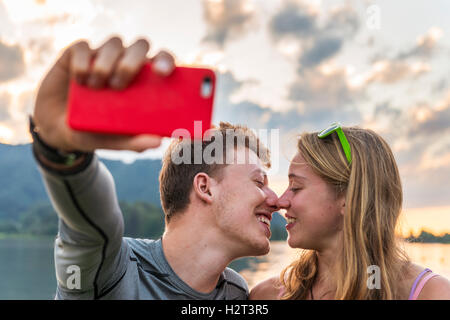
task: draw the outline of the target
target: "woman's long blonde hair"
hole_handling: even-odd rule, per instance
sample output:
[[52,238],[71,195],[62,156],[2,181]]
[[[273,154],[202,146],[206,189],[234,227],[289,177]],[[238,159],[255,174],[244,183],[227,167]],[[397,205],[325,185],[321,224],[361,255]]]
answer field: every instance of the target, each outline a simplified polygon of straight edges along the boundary
[[[319,139],[316,133],[303,133],[298,142],[298,150],[314,172],[334,188],[336,195],[345,195],[345,210],[343,228],[343,246],[331,278],[335,287],[335,299],[399,299],[396,285],[404,268],[408,263],[408,258],[399,245],[395,232],[402,205],[402,189],[398,169],[390,147],[379,135],[370,130],[353,127],[342,128],[351,146],[352,162],[349,166],[336,132],[323,139]],[[318,271],[318,260],[316,251],[308,250],[282,272],[280,279],[286,290],[282,299],[305,299],[313,284]],[[369,277],[368,266],[379,266],[381,289],[369,289],[367,282]]]

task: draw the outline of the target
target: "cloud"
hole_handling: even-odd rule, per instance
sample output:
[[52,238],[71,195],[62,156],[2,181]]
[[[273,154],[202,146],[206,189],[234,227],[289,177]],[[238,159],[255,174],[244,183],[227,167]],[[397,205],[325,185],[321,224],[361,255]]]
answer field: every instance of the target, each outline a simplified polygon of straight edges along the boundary
[[364,123],[363,127],[371,128],[381,135],[391,146],[400,171],[404,192],[404,204],[408,207],[416,207],[448,205],[448,192],[444,192],[450,178],[450,91],[438,102],[421,102],[412,107],[398,106],[393,106],[389,99],[376,106],[370,120]]
[[[428,30],[425,34],[418,37],[416,44],[392,57],[387,57],[385,53],[379,53],[372,57],[372,70],[363,77],[366,84],[373,82],[388,84],[392,84],[408,78],[416,78],[432,70],[428,62],[435,55],[439,48],[438,41],[442,36],[443,33],[441,29],[434,27]],[[447,82],[441,81],[435,91],[442,90]]]
[[388,100],[384,102],[376,105],[375,109],[374,110],[374,117],[377,121],[380,118],[388,116],[392,121],[396,121],[401,115],[402,114],[401,110],[396,108],[392,107]]
[[419,159],[424,152],[437,145],[443,143],[448,139],[450,145],[450,89],[441,99],[435,102],[419,102],[412,106],[392,106],[388,100],[377,105],[370,120],[365,123],[377,131],[387,132],[390,142],[397,147],[402,163],[415,164],[410,168],[417,169]]
[[450,84],[449,79],[445,78],[442,78],[432,86],[431,91],[433,93],[441,93],[449,89],[450,89]]
[[355,86],[351,84],[345,68],[336,66],[329,61],[339,54],[347,42],[351,41],[357,33],[360,27],[359,17],[350,5],[336,6],[327,11],[322,8],[314,7],[304,1],[287,1],[271,19],[269,23],[269,31],[271,38],[276,44],[286,40],[298,43],[299,49],[297,60],[297,74],[288,91],[288,99],[297,107],[303,121],[310,121],[321,124],[334,118],[331,122],[339,120],[344,122],[348,121],[354,123],[362,118],[354,103],[365,96],[365,88],[361,86]]
[[269,107],[263,107],[251,101],[246,100],[234,103],[230,99],[246,82],[236,80],[231,72],[222,73],[218,74],[214,118],[214,122],[227,121],[234,123],[242,123],[252,128],[279,129],[283,135],[292,131],[315,130],[328,126],[331,122],[340,121],[346,124],[358,124],[361,120],[361,114],[352,104],[353,98],[349,88],[345,83],[345,77],[341,69],[329,75],[317,74],[311,71],[302,83],[295,83],[300,87],[296,91],[294,86],[291,91],[300,96],[293,97],[304,102],[304,108],[294,108],[284,111],[276,111]]
[[[440,167],[444,169],[450,165],[450,90],[441,100],[433,103],[421,102],[412,107],[393,107],[389,101],[378,104],[374,111],[371,120],[366,122],[366,125],[382,135],[392,147],[398,163],[401,168],[404,175],[409,177],[412,181],[414,177],[427,176],[429,171]],[[446,177],[450,180],[450,174]]]
[[55,50],[54,45],[54,37],[40,37],[38,38],[30,38],[25,46],[26,50],[30,52],[31,57],[29,61],[29,65],[44,64],[48,62],[50,57],[54,54]]
[[7,35],[12,33],[14,29],[14,27],[10,20],[8,13],[4,4],[1,0],[0,3],[0,28],[2,36],[2,38],[6,36]]
[[[400,130],[403,126],[404,114],[403,110],[399,107],[393,106],[391,101],[388,98],[384,101],[376,104],[370,119],[366,119],[365,126],[369,127],[373,130],[382,135],[388,141],[392,142],[404,133]],[[397,128],[394,131],[393,128]]]
[[321,12],[302,1],[298,2],[288,1],[272,18],[269,24],[269,32],[273,41],[277,43],[287,37],[300,43],[301,53],[299,57],[300,66],[302,70],[315,67],[335,56],[340,52],[346,42],[351,40],[356,34],[360,26],[360,22],[358,16],[352,7],[347,5],[343,6],[334,7],[328,13]]
[[[438,111],[433,118],[420,125],[416,129],[408,132],[409,145],[407,149],[397,152],[396,157],[399,163],[407,202],[409,207],[422,206],[429,206],[448,205],[449,202],[447,188],[450,177],[450,129],[448,125],[449,118],[448,111]],[[436,122],[438,116],[446,117],[447,125],[440,121]]]
[[445,188],[448,184],[450,177],[450,166],[448,165],[437,168],[430,169],[419,173],[405,174],[402,175],[405,202],[409,208],[417,207],[438,206],[449,205],[448,194]]
[[28,90],[16,95],[5,92],[0,93],[0,140],[4,143],[18,144],[19,143],[29,143],[31,138],[28,132],[28,115],[32,114],[34,108],[35,94],[34,90]]
[[10,117],[9,108],[11,101],[11,95],[5,92],[4,93],[0,93],[0,122],[3,121],[9,120]]
[[289,99],[296,102],[300,102],[304,105],[304,109],[309,113],[330,113],[334,114],[335,110],[339,110],[342,117],[346,117],[353,113],[355,115],[350,117],[352,122],[360,120],[360,116],[356,106],[356,102],[365,96],[365,89],[362,87],[354,87],[350,85],[347,74],[346,69],[338,67],[330,68],[318,68],[307,70],[300,74],[292,84],[289,91]]
[[437,42],[442,37],[443,33],[442,29],[435,27],[433,27],[428,30],[426,34],[419,36],[417,40],[416,45],[409,49],[405,51],[398,54],[397,59],[422,58],[422,59],[429,58],[437,51],[438,47]]
[[240,36],[249,30],[254,26],[255,18],[255,12],[250,0],[225,0],[219,1],[207,0],[203,0],[204,16],[208,31],[202,42],[216,44],[219,48],[223,48],[228,41]]
[[434,106],[424,105],[420,105],[410,110],[410,118],[411,120],[409,134],[410,136],[423,135],[427,136],[429,139],[438,137],[445,134],[450,135],[450,90],[446,97],[439,102]]
[[413,63],[411,62],[396,60],[380,60],[373,64],[371,70],[364,76],[364,82],[367,86],[367,84],[375,82],[387,84],[392,84],[400,81],[405,79],[412,78],[414,79],[432,70],[428,63],[418,62]]
[[315,66],[328,59],[335,55],[341,48],[343,44],[343,40],[336,37],[325,36],[327,37],[318,38],[314,41],[314,45],[310,48],[301,56],[300,61],[301,66],[306,68]]
[[247,82],[237,80],[234,76],[232,72],[228,71],[223,73],[218,73],[214,115],[213,122],[217,124],[221,121],[228,121],[228,122],[244,124],[252,128],[265,128],[267,124],[262,115],[267,112],[270,114],[276,113],[268,108],[264,108],[255,103],[248,101],[242,101],[237,103],[233,103],[231,97]]
[[70,13],[66,12],[62,13],[41,17],[39,17],[31,20],[27,22],[31,25],[43,25],[51,27],[53,27],[58,24],[62,24],[63,25],[68,23],[73,22],[73,18]]
[[15,78],[20,76],[24,73],[25,69],[23,50],[19,45],[10,45],[0,42],[0,82],[4,82]]
[[297,4],[291,1],[289,1],[271,20],[269,24],[269,30],[272,36],[275,41],[284,36],[292,36],[300,40],[308,38],[313,34],[317,32],[317,17],[316,13],[302,3]]
[[349,5],[344,5],[332,8],[329,15],[324,28],[325,32],[334,34],[339,35],[343,38],[348,37],[350,38],[356,35],[359,30],[361,24],[359,16],[355,10]]

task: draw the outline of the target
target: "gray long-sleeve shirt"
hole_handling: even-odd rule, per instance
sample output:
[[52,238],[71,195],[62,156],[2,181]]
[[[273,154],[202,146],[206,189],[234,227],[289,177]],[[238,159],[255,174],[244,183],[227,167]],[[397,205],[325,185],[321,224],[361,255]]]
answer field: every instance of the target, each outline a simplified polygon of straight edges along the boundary
[[54,252],[57,283],[56,299],[221,299],[248,299],[248,288],[246,282],[239,274],[227,267],[222,274],[215,289],[209,293],[201,293],[191,288],[174,273],[164,255],[161,240],[137,239],[123,237],[124,227],[122,213],[118,204],[113,177],[103,163],[94,155],[81,171],[68,175],[64,175],[53,172],[38,161],[40,171],[47,191],[54,208],[59,216],[59,231],[55,241]]

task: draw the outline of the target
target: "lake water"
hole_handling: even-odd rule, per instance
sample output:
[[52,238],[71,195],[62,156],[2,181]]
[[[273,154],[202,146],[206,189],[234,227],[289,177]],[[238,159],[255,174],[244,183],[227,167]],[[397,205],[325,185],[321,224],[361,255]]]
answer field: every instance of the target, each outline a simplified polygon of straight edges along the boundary
[[[271,243],[271,250],[268,255],[251,261],[249,266],[239,272],[245,278],[250,288],[254,287],[260,281],[274,276],[278,276],[282,270],[298,257],[300,250],[290,248],[285,241],[275,241]],[[450,244],[426,243],[405,243],[405,250],[413,263],[429,268],[434,272],[444,276],[450,279]]]
[[[53,239],[0,239],[0,299],[53,299],[55,292],[56,282],[54,270],[53,251]],[[275,241],[271,245],[271,252],[266,256],[240,259],[232,263],[231,267],[240,272],[251,288],[260,281],[270,277],[279,275],[280,271],[298,256],[298,251],[288,247],[285,242]],[[450,244],[407,244],[406,249],[412,261],[427,267],[440,274],[450,279]]]

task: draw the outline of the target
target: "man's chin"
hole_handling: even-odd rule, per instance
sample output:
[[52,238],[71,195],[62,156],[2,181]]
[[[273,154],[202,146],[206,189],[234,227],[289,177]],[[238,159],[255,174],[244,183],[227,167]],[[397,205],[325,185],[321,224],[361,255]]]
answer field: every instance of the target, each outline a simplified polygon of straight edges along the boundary
[[259,256],[268,254],[270,251],[270,242],[268,238],[265,238],[265,241],[260,241],[262,242],[254,246],[254,252],[256,252],[252,255],[256,256]]
[[242,257],[256,256],[260,256],[268,254],[270,250],[270,240],[265,236],[261,236],[257,237],[248,238],[250,237],[241,238],[240,243],[240,251],[239,255]]

